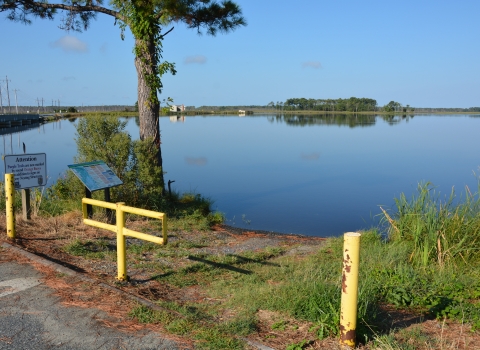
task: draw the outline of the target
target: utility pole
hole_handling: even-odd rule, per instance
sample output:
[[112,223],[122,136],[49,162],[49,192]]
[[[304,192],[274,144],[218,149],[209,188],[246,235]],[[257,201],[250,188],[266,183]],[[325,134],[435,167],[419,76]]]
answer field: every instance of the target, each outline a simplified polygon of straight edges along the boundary
[[9,114],[11,110],[10,101],[9,95],[8,80],[8,76],[6,76],[6,80],[4,81],[6,81],[7,93],[8,102],[9,110]]
[[14,89],[15,97],[16,109],[16,113],[18,116],[18,108],[17,95],[17,91],[21,91],[20,90]]

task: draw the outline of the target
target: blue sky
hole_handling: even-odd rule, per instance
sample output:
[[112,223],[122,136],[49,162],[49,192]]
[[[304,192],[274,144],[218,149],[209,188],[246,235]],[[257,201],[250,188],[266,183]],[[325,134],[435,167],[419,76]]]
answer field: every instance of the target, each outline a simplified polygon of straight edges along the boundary
[[[393,100],[416,107],[465,107],[480,106],[480,0],[445,1],[441,0],[391,1],[330,1],[308,0],[289,1],[257,0],[237,0],[249,25],[228,34],[214,37],[198,35],[178,22],[164,40],[164,59],[177,64],[177,76],[164,76],[162,98],[172,97],[175,103],[191,106],[212,105],[264,105],[294,97],[319,98],[348,98],[352,96],[374,98],[381,106]],[[19,105],[35,105],[42,97],[46,106],[59,99],[62,106],[134,104],[136,100],[137,79],[133,59],[133,40],[129,32],[123,42],[120,38],[120,32],[112,17],[100,14],[87,32],[67,33],[57,28],[59,21],[36,20],[29,26],[8,21],[2,12],[0,16],[0,80],[4,106],[6,102],[4,76],[8,76],[11,102],[14,106],[14,88],[17,92]]]

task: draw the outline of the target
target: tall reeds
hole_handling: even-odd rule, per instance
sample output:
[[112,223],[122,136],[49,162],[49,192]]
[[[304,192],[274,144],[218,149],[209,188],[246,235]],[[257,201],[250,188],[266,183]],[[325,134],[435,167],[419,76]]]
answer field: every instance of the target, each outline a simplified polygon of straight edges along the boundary
[[478,193],[472,194],[467,186],[464,200],[458,200],[453,188],[448,198],[442,199],[430,182],[418,184],[417,193],[409,201],[403,193],[395,200],[396,212],[390,216],[382,207],[384,222],[388,223],[388,238],[392,241],[406,241],[412,243],[412,249],[409,260],[414,264],[424,266],[434,263],[441,267],[448,265],[468,264],[479,261],[480,239],[480,198]]

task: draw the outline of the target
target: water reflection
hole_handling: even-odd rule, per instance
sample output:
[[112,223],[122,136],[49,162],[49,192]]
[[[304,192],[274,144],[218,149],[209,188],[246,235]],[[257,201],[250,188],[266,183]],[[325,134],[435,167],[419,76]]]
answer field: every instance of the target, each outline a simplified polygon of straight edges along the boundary
[[301,154],[301,159],[309,161],[315,161],[319,159],[320,157],[320,153],[312,153],[308,154]]
[[[255,116],[249,116],[249,118],[266,118],[269,123],[284,123],[290,126],[347,126],[351,128],[374,126],[379,118],[390,125],[396,125],[404,121],[408,123],[410,119],[414,119],[414,115],[409,115],[405,114],[401,115],[376,115],[356,114],[352,113],[348,114],[283,114]],[[206,116],[199,115],[197,116],[170,116],[169,119],[170,123],[185,122],[187,118],[206,117]],[[234,118],[234,116],[229,115],[227,116],[222,116],[222,118]],[[135,117],[136,124],[139,125],[138,117]],[[217,117],[219,116],[207,116],[209,117]],[[243,114],[239,117],[245,117]]]
[[403,114],[405,115],[386,115],[380,116],[382,119],[390,125],[394,125],[398,124],[403,121],[404,121],[408,123],[410,119],[414,118],[414,115],[409,115]]
[[269,122],[285,123],[290,126],[330,126],[328,125],[337,126],[347,126],[351,128],[358,127],[366,127],[375,125],[376,119],[376,115],[350,114],[325,114],[321,115],[311,114],[285,114],[267,118]]
[[192,165],[199,166],[203,166],[207,164],[207,159],[204,157],[200,157],[196,158],[192,157],[185,157],[185,160],[187,164]]

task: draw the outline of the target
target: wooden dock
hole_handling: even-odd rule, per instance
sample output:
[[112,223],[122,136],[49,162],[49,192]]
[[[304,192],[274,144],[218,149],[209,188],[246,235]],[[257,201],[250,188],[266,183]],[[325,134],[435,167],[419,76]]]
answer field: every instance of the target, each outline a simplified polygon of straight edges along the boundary
[[38,114],[3,114],[5,115],[0,114],[0,129],[15,127],[40,123],[44,119]]

